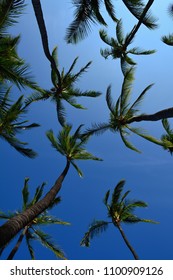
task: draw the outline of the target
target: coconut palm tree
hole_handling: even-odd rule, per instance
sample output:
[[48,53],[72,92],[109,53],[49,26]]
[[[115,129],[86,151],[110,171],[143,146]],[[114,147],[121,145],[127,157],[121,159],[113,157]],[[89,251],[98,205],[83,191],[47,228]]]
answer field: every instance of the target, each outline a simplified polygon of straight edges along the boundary
[[19,231],[27,226],[31,222],[48,208],[50,207],[55,199],[61,188],[63,182],[69,170],[70,164],[72,164],[78,172],[81,177],[83,172],[77,166],[75,161],[80,160],[102,160],[94,156],[85,150],[85,145],[89,139],[89,135],[81,136],[81,126],[79,126],[72,136],[70,134],[71,130],[71,126],[65,126],[59,133],[57,139],[51,130],[47,132],[47,136],[51,143],[54,148],[63,155],[66,159],[66,164],[64,169],[60,175],[55,182],[53,186],[47,193],[44,197],[28,208],[21,213],[13,217],[3,225],[0,228],[0,248],[3,248]]
[[[34,93],[25,100],[26,104],[26,106],[31,103],[36,101],[49,99],[53,101],[56,105],[57,115],[59,121],[62,126],[64,126],[66,122],[65,117],[65,109],[63,105],[62,101],[66,101],[67,102],[74,107],[80,109],[85,109],[82,105],[78,104],[77,103],[75,98],[78,97],[97,97],[101,95],[101,93],[100,92],[92,91],[82,91],[78,88],[75,87],[75,84],[84,72],[86,72],[91,64],[91,61],[89,62],[76,73],[72,73],[73,70],[77,62],[78,58],[78,57],[74,59],[74,60],[67,72],[65,74],[64,67],[60,74],[58,76],[56,72],[53,67],[51,70],[51,78],[53,86],[53,88],[49,91],[36,92]],[[55,47],[52,53],[52,57],[54,60],[56,64],[56,68],[58,69],[57,47]]]
[[24,1],[20,0],[5,0],[1,1],[0,8],[0,82],[3,83],[9,81],[13,83],[19,87],[24,86],[28,86],[35,89],[39,89],[35,82],[31,78],[28,72],[29,68],[25,61],[18,56],[17,49],[20,40],[20,36],[15,36],[17,37],[12,36],[7,33],[7,29],[16,22],[16,20],[23,10],[24,6]]
[[28,120],[21,120],[24,114],[26,114],[26,110],[24,107],[23,96],[20,96],[17,101],[13,102],[11,102],[10,98],[10,94],[11,88],[7,88],[7,90],[1,83],[0,86],[0,137],[6,141],[14,148],[23,155],[28,157],[33,158],[37,155],[32,149],[26,148],[27,143],[25,142],[21,142],[17,137],[16,139],[16,134],[17,134],[23,131],[39,126],[38,124],[34,123],[27,125]]
[[[134,68],[132,67],[126,71],[123,82],[120,96],[114,105],[111,94],[111,86],[107,87],[106,98],[107,105],[110,112],[110,117],[108,123],[93,124],[91,128],[86,130],[83,135],[99,134],[109,130],[114,133],[119,132],[122,140],[127,147],[135,151],[141,152],[135,147],[128,141],[127,137],[130,133],[134,133],[141,137],[158,145],[164,146],[163,145],[162,141],[155,138],[143,132],[142,129],[132,127],[130,125],[138,116],[135,115],[139,112],[138,108],[148,90],[152,87],[152,84],[146,87],[134,102],[130,105],[130,99],[132,91],[132,85],[134,78]],[[139,115],[141,118],[147,116],[147,115]],[[148,115],[150,117],[153,115]]]
[[[61,199],[58,196],[52,203],[49,208],[28,224],[21,232],[15,246],[14,247],[10,253],[7,259],[9,260],[13,259],[15,255],[19,249],[24,238],[26,239],[26,243],[31,257],[31,259],[35,259],[35,256],[33,247],[31,241],[35,240],[39,241],[42,245],[51,250],[57,257],[65,259],[64,253],[51,241],[51,237],[43,231],[39,227],[46,226],[54,224],[67,225],[70,223],[64,222],[56,218],[49,214],[48,210],[52,209],[55,206],[60,203]],[[25,178],[24,185],[22,192],[23,203],[22,207],[22,211],[26,210],[28,208],[33,205],[40,199],[43,194],[45,183],[41,184],[43,185],[37,187],[33,198],[29,200],[29,185],[28,187],[29,178]],[[20,211],[16,211],[12,213],[6,213],[0,212],[0,218],[3,219],[8,220],[16,215],[17,215],[22,212]]]
[[[86,37],[91,28],[91,23],[99,23],[106,26],[107,25],[105,21],[100,12],[102,0],[88,0],[90,1],[82,0],[74,0],[72,2],[75,7],[74,18],[73,22],[70,25],[67,30],[66,37],[66,41],[69,43],[76,43],[80,40]],[[154,0],[149,0],[146,6],[142,1],[123,0],[123,2],[131,13],[142,23],[149,28],[153,29],[157,26],[154,19],[148,12],[148,10],[152,4],[153,4]],[[104,0],[104,4],[109,16],[114,20],[112,21],[117,22],[117,16],[116,18],[113,2],[109,0]]]
[[129,57],[130,54],[137,55],[147,55],[155,53],[155,50],[151,50],[145,51],[137,47],[134,47],[130,49],[127,49],[127,48],[132,40],[132,37],[130,41],[129,42],[129,38],[132,33],[134,29],[133,28],[129,35],[128,33],[124,38],[122,23],[122,20],[119,20],[116,26],[116,39],[109,37],[106,31],[101,29],[99,33],[101,38],[105,43],[111,47],[112,48],[101,49],[101,54],[106,60],[111,55],[113,59],[117,59],[119,58],[121,62],[121,67],[124,74],[127,69],[127,65],[134,65],[137,63]]
[[123,195],[122,192],[124,187],[125,181],[121,180],[116,186],[112,194],[112,198],[110,203],[108,203],[110,193],[110,189],[109,192],[108,190],[104,198],[104,203],[107,208],[108,213],[108,217],[112,219],[109,221],[95,220],[89,227],[89,229],[85,234],[81,242],[81,245],[89,247],[90,245],[90,240],[95,236],[99,234],[107,229],[109,224],[112,224],[117,228],[121,235],[125,243],[135,259],[139,259],[139,258],[134,249],[128,240],[122,228],[121,224],[123,223],[132,224],[140,222],[153,223],[157,223],[153,221],[146,219],[142,219],[138,217],[133,213],[136,208],[139,207],[147,207],[146,203],[140,200],[131,200],[131,201],[126,199],[128,194],[130,193],[130,191],[126,191]]

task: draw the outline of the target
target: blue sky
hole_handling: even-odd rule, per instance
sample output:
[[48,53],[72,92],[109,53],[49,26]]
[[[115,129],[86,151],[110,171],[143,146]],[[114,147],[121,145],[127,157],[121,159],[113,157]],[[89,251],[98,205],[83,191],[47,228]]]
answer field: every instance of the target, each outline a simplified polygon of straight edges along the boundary
[[[80,241],[93,219],[108,220],[105,206],[102,201],[105,194],[108,189],[112,190],[121,178],[126,180],[125,190],[132,190],[129,198],[145,200],[150,207],[136,212],[142,217],[159,221],[158,225],[146,224],[138,224],[130,226],[123,225],[125,233],[141,259],[173,259],[173,249],[172,237],[173,231],[172,218],[173,208],[172,204],[173,196],[173,187],[172,158],[168,152],[159,147],[136,136],[130,138],[137,147],[142,150],[142,154],[138,154],[126,148],[118,135],[108,132],[100,136],[93,136],[86,148],[95,155],[104,159],[104,162],[78,162],[84,174],[84,179],[79,178],[72,166],[65,180],[60,195],[62,199],[61,204],[52,210],[52,214],[63,220],[70,222],[72,226],[52,226],[45,229],[64,251],[68,259],[132,259],[131,254],[125,246],[117,229],[112,226],[100,236],[92,240],[90,248],[80,247]],[[97,99],[84,99],[78,100],[89,109],[81,112],[66,105],[68,121],[72,123],[75,130],[82,122],[88,127],[94,122],[105,122],[108,117],[108,111],[105,100],[105,93],[108,85],[112,84],[112,95],[116,101],[120,93],[122,78],[119,61],[113,61],[110,57],[106,62],[100,54],[100,49],[105,47],[104,43],[99,39],[98,31],[101,26],[92,26],[92,31],[86,39],[77,45],[67,45],[64,39],[65,31],[73,17],[73,8],[70,0],[64,1],[46,1],[41,1],[48,33],[50,49],[58,45],[59,61],[61,68],[68,69],[75,57],[79,56],[76,71],[92,59],[93,62],[88,72],[80,80],[78,86],[85,90],[93,89],[103,92],[102,96]],[[60,127],[57,123],[54,104],[47,102],[41,102],[32,105],[28,115],[30,122],[40,123],[41,127],[20,135],[21,139],[26,140],[33,149],[40,153],[36,159],[32,160],[23,157],[1,140],[0,144],[3,163],[1,170],[1,204],[0,209],[4,211],[19,209],[21,204],[21,191],[25,177],[30,177],[30,192],[34,193],[35,188],[43,182],[47,182],[47,190],[51,187],[64,167],[65,159],[54,151],[45,135],[46,130],[53,129],[56,135]],[[172,88],[172,69],[173,49],[160,41],[161,36],[173,32],[173,22],[166,11],[170,2],[166,0],[154,3],[152,9],[154,15],[158,18],[159,28],[153,32],[142,26],[134,41],[133,46],[137,46],[147,49],[156,49],[158,53],[145,57],[134,57],[138,63],[136,70],[133,97],[135,99],[148,84],[155,83],[141,106],[141,112],[150,113],[172,106],[173,101]],[[29,3],[24,14],[20,18],[18,23],[12,29],[13,34],[22,34],[18,52],[31,65],[31,72],[40,86],[47,89],[52,87],[50,79],[50,66],[43,53],[40,36],[31,4]],[[121,1],[115,1],[118,17],[123,19],[125,34],[132,28],[136,21],[127,11]],[[140,123],[140,127],[147,129],[150,134],[159,137],[163,132],[160,122],[156,123]],[[35,243],[36,259],[55,259],[54,255],[46,249]],[[16,255],[16,259],[29,259],[29,254],[24,243]],[[103,8],[103,13],[109,25],[108,32],[112,37],[115,33],[115,27],[108,17]],[[29,95],[32,90],[22,90],[22,94]],[[13,95],[18,97],[21,93],[15,90]],[[5,258],[11,247],[2,257]]]

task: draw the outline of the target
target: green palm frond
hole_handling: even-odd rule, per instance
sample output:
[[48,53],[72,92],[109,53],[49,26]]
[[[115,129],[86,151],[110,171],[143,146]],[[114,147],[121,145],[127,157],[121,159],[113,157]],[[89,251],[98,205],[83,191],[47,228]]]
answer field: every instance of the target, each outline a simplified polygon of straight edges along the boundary
[[[145,5],[142,0],[135,1],[133,0],[123,0],[123,2],[131,13],[139,20],[144,10],[145,6]],[[147,27],[151,29],[153,29],[157,27],[156,20],[151,14],[149,11],[148,11],[146,15],[144,17],[142,21],[143,24]],[[152,0],[149,2],[153,3],[154,1]]]
[[148,51],[142,50],[142,49],[138,47],[135,47],[133,48],[129,50],[128,49],[128,53],[136,55],[148,55],[153,54],[157,51],[155,50],[146,50]]
[[16,134],[25,130],[32,129],[30,128],[38,127],[39,125],[35,123],[29,124],[31,125],[26,125],[27,121],[28,120],[20,121],[23,116],[26,112],[25,108],[23,105],[23,96],[21,96],[16,100],[18,101],[13,102],[9,99],[10,89],[9,87],[1,100],[0,105],[0,137],[6,141],[14,148],[19,152],[28,157],[33,158],[36,156],[36,153],[30,149],[26,148],[27,143],[26,142],[22,142],[16,138]]
[[117,22],[116,29],[116,33],[117,39],[119,44],[122,45],[124,44],[124,36],[123,31],[122,20],[120,20]]
[[81,246],[84,246],[89,247],[90,245],[90,240],[94,238],[93,237],[97,236],[108,228],[109,222],[103,221],[93,221],[89,227],[89,228],[88,232],[86,232],[80,243]]
[[29,252],[31,257],[31,260],[35,260],[35,254],[34,249],[31,243],[31,241],[35,239],[33,234],[32,233],[30,229],[29,228],[26,234],[26,242],[28,249]]
[[120,200],[121,194],[123,190],[125,184],[125,180],[121,180],[121,182],[120,180],[114,189],[113,193],[112,194],[111,206],[114,205],[118,204],[119,200]]
[[170,46],[173,46],[173,34],[168,34],[170,35],[165,36],[167,35],[163,36],[161,37],[163,38],[161,38],[164,43]]
[[9,26],[10,27],[17,22],[16,20],[22,12],[23,10],[26,5],[24,4],[24,0],[2,0],[0,6],[0,33],[4,35],[5,33],[6,35],[6,30]]
[[126,73],[124,77],[123,83],[122,85],[120,101],[120,113],[122,116],[125,112],[129,104],[129,100],[131,96],[132,86],[132,84],[134,80],[134,69],[132,66]]
[[[68,28],[66,33],[66,37],[65,38],[68,43],[76,43],[81,40],[85,38],[88,34],[91,28],[91,24],[95,23],[99,23],[106,26],[107,25],[100,11],[101,9],[101,0],[91,0],[87,1],[83,0],[73,0],[72,2],[75,7],[74,18],[74,19]],[[111,0],[104,0],[104,3],[106,10],[113,21],[117,21],[113,4]]]
[[57,257],[61,259],[68,259],[65,256],[63,251],[56,245],[55,245],[51,239],[51,237],[47,234],[40,230],[34,230],[34,234],[37,240],[38,239],[41,243],[41,244],[47,248],[48,249],[52,251],[56,256]]
[[128,141],[126,136],[125,135],[124,130],[120,129],[119,128],[120,135],[122,140],[126,147],[136,152],[141,153],[140,150],[137,149],[132,143]]
[[163,128],[165,129],[166,133],[167,134],[164,134],[161,136],[161,140],[163,144],[163,147],[164,149],[169,151],[172,156],[173,150],[173,129],[171,129],[170,125],[167,119],[163,119],[162,122]]

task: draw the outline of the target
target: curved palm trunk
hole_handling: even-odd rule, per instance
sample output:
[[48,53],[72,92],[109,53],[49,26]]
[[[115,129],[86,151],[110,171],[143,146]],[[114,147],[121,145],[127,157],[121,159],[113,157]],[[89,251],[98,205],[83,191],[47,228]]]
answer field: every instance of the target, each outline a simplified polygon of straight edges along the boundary
[[26,233],[28,229],[28,226],[26,226],[20,235],[18,239],[16,244],[10,253],[7,259],[7,260],[11,260],[15,257],[14,256],[18,250]]
[[[126,47],[130,44],[138,30],[143,22],[144,19],[147,13],[154,1],[155,0],[149,0],[144,9],[141,15],[137,24],[134,28],[130,34],[127,38],[125,43],[125,47]],[[127,2],[123,1],[125,5],[127,4],[125,3]]]
[[144,114],[137,116],[133,117],[127,121],[128,124],[133,122],[148,121],[156,121],[168,118],[173,118],[173,107],[170,108],[166,109],[165,109],[157,112],[153,114]]
[[134,259],[138,260],[139,258],[135,251],[129,242],[125,235],[123,230],[120,225],[121,224],[116,224],[117,227],[120,232],[123,239],[129,249],[133,255],[134,257]]
[[52,69],[54,69],[57,75],[59,82],[60,83],[61,83],[61,79],[60,74],[58,70],[55,62],[51,54],[50,54],[48,42],[48,38],[45,24],[42,10],[40,0],[32,0],[32,4],[34,9],[35,14],[39,29],[42,41],[43,48],[45,55],[50,62],[51,64]]
[[19,231],[30,223],[35,218],[40,214],[46,210],[55,198],[57,194],[60,190],[62,185],[62,183],[69,169],[70,165],[70,161],[68,159],[65,167],[63,171],[56,181],[54,185],[50,190],[44,197],[44,198],[39,201],[35,204],[23,212],[7,221],[5,224],[0,227],[0,248],[2,247],[10,241]]

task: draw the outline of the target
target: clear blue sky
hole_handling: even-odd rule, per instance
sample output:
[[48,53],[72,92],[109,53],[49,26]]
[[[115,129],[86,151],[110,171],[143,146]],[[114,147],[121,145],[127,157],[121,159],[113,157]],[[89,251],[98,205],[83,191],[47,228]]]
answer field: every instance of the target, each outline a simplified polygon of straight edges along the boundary
[[[72,167],[65,180],[60,195],[63,201],[51,212],[60,219],[70,222],[72,226],[51,226],[45,229],[66,253],[68,259],[132,259],[132,256],[124,244],[118,231],[111,225],[106,232],[92,240],[90,248],[80,247],[80,241],[93,219],[108,220],[105,206],[102,201],[107,189],[113,190],[119,179],[126,179],[126,190],[131,189],[131,198],[145,200],[150,207],[136,212],[142,217],[158,221],[159,225],[143,224],[123,226],[125,233],[141,259],[173,259],[173,227],[172,223],[173,203],[173,185],[172,158],[170,154],[159,147],[136,136],[130,138],[137,147],[142,150],[142,154],[138,154],[126,148],[118,135],[107,132],[101,136],[94,136],[90,141],[87,147],[93,154],[104,159],[103,162],[86,161],[78,163],[84,173],[84,178],[80,179]],[[105,100],[105,93],[108,85],[112,83],[112,93],[115,101],[120,92],[122,77],[119,61],[113,61],[111,58],[105,61],[100,54],[100,48],[106,47],[101,41],[98,34],[99,26],[93,26],[88,38],[76,45],[67,45],[64,39],[66,29],[72,20],[73,8],[70,0],[64,1],[46,1],[41,1],[48,33],[50,49],[58,44],[59,62],[61,68],[68,69],[75,57],[79,56],[76,71],[89,61],[93,61],[89,71],[81,79],[78,85],[85,90],[94,89],[104,93],[99,99],[84,99],[78,100],[89,109],[82,111],[66,106],[68,120],[77,128],[79,124],[84,123],[88,127],[92,122],[106,121],[108,117],[108,111]],[[32,122],[37,122],[41,124],[40,128],[24,133],[20,137],[28,142],[30,146],[40,154],[36,159],[32,160],[23,157],[14,150],[6,143],[1,140],[1,157],[3,161],[1,168],[1,211],[12,211],[20,208],[21,202],[21,191],[25,177],[29,177],[31,192],[44,181],[48,182],[46,189],[50,188],[64,167],[65,159],[56,153],[51,147],[45,135],[46,130],[53,129],[56,135],[60,127],[57,123],[54,104],[47,102],[41,102],[32,105],[27,118]],[[158,53],[145,57],[134,57],[138,63],[135,77],[133,99],[149,84],[155,83],[141,106],[141,112],[150,113],[172,106],[173,102],[172,66],[173,56],[173,49],[163,44],[160,40],[161,36],[173,32],[173,22],[166,11],[170,1],[156,1],[152,8],[153,14],[158,18],[159,28],[155,31],[151,31],[143,27],[139,31],[133,45],[146,49],[156,49]],[[24,14],[12,30],[13,34],[21,34],[21,42],[19,48],[19,53],[31,66],[31,72],[40,86],[47,89],[51,88],[49,63],[44,56],[40,36],[31,4],[29,3]],[[127,11],[121,1],[115,1],[118,16],[123,18],[125,33],[131,29],[136,21]],[[163,132],[162,127],[160,123],[140,123],[151,135],[160,136]],[[36,259],[55,259],[54,255],[46,249],[35,243]],[[28,259],[29,255],[24,244],[16,255],[16,259]],[[109,24],[108,32],[112,37],[115,33],[115,26],[104,14]],[[22,94],[29,95],[32,91],[25,89]],[[22,93],[16,91],[16,97]]]

